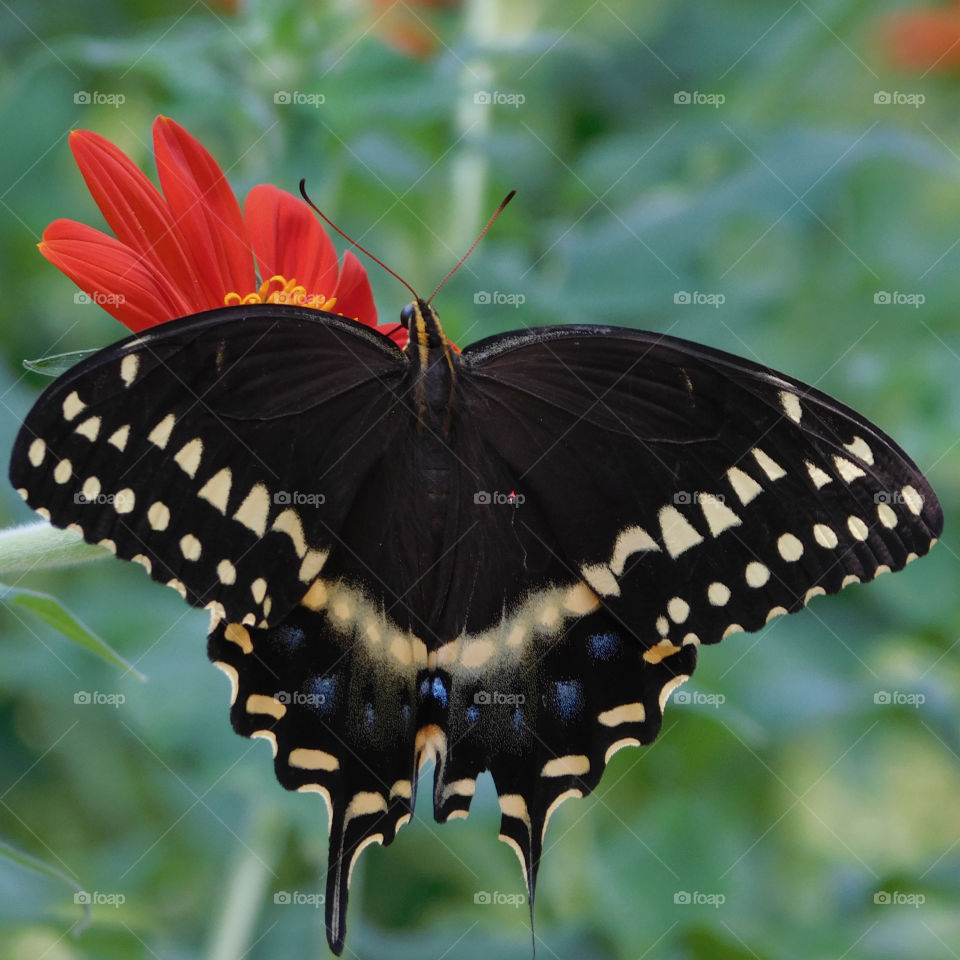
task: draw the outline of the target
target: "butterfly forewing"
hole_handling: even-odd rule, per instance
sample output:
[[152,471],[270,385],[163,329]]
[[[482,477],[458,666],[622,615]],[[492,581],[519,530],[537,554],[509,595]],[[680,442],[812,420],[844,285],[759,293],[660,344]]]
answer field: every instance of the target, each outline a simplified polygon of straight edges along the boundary
[[191,604],[210,607],[220,617],[247,624],[276,623],[298,602],[323,565],[362,479],[385,452],[403,410],[398,391],[407,361],[386,339],[357,323],[312,311],[274,307],[224,309],[166,324],[153,332],[121,342],[78,365],[49,388],[27,418],[16,442],[10,478],[29,504],[60,526],[76,529],[87,539],[143,564],[153,578],[180,591]]

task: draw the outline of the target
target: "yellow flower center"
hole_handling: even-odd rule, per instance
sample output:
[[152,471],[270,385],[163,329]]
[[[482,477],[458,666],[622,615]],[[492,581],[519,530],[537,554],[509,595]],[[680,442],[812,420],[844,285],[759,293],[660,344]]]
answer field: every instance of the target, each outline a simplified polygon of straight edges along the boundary
[[[224,302],[226,306],[264,303],[291,304],[332,312],[337,298],[327,298],[320,294],[307,294],[305,287],[297,283],[295,279],[288,279],[280,275],[274,275],[260,284],[257,290],[242,296],[237,292],[230,292],[225,295]],[[275,290],[270,288],[276,284]]]

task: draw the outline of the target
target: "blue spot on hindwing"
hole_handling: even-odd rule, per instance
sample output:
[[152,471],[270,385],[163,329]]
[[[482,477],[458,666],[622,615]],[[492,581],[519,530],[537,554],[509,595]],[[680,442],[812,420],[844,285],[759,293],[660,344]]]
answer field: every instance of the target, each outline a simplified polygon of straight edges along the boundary
[[435,700],[439,703],[442,708],[448,707],[448,694],[445,683],[441,677],[437,676],[433,678],[432,689],[432,693]]
[[304,684],[305,705],[312,710],[321,714],[328,714],[334,712],[337,689],[337,676],[316,676]]
[[557,681],[553,683],[552,706],[557,715],[564,720],[571,720],[580,712],[582,700],[582,690],[581,683],[575,679],[567,681]]
[[618,655],[621,645],[619,637],[614,632],[590,635],[587,639],[587,645],[590,655],[595,659],[604,661],[609,660]]

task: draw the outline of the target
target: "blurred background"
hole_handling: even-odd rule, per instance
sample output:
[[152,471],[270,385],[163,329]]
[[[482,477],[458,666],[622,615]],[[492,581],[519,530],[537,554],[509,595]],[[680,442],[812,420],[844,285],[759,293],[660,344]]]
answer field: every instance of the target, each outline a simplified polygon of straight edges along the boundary
[[[42,229],[57,216],[102,224],[66,146],[70,129],[89,128],[114,140],[154,176],[149,125],[159,112],[180,121],[216,155],[240,197],[261,181],[293,190],[302,176],[321,208],[423,291],[437,284],[509,188],[519,197],[437,301],[448,334],[461,345],[507,328],[578,320],[632,325],[702,341],[786,371],[842,399],[892,433],[930,477],[948,516],[942,545],[902,573],[815,603],[804,613],[702,651],[699,672],[667,710],[663,735],[652,748],[619,752],[593,797],[563,806],[551,824],[538,893],[537,955],[544,958],[951,958],[960,950],[960,608],[958,540],[950,521],[960,500],[960,5],[853,1],[449,0],[351,3],[74,0],[70,5],[7,0],[0,10],[0,288],[0,449],[9,450],[20,419],[48,380],[23,368],[23,359],[105,345],[127,333],[36,253]],[[319,799],[285,793],[275,782],[266,745],[237,738],[228,725],[226,684],[205,658],[206,621],[134,566],[111,560],[10,581],[54,595],[149,678],[142,684],[14,604],[0,606],[0,840],[0,956],[5,960],[250,960],[327,956],[318,899],[326,858],[326,817]],[[524,890],[513,852],[496,840],[499,814],[491,784],[483,782],[468,819],[438,829],[424,804],[391,848],[368,850],[354,875],[347,958],[530,957],[529,913],[506,901]],[[407,292],[381,270],[370,270],[382,323],[396,318]],[[33,519],[13,491],[0,487],[2,526]],[[93,923],[77,938],[75,889],[93,892]]]

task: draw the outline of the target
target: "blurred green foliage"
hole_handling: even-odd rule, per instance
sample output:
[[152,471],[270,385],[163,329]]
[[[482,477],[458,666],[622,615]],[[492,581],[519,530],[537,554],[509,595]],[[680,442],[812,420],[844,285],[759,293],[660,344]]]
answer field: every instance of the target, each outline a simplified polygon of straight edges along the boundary
[[[960,85],[955,76],[894,74],[876,37],[882,5],[857,0],[677,2],[478,0],[444,9],[262,1],[231,7],[143,0],[41,5],[13,0],[0,8],[0,279],[5,295],[0,335],[0,449],[9,450],[19,421],[46,381],[22,368],[23,359],[107,344],[126,332],[94,305],[74,303],[74,289],[33,248],[54,217],[101,222],[66,147],[70,128],[92,128],[116,141],[152,173],[149,125],[158,112],[173,116],[211,148],[240,194],[261,181],[292,189],[303,175],[317,204],[421,289],[432,289],[508,188],[519,198],[438,300],[448,333],[460,344],[521,325],[580,320],[635,325],[700,340],[791,372],[863,411],[905,445],[939,490],[949,525],[941,546],[910,569],[708,650],[688,687],[723,703],[673,703],[654,747],[619,753],[593,797],[564,806],[552,823],[538,895],[538,956],[553,958],[945,958],[960,944],[960,816],[957,540],[949,523],[960,501],[960,324],[957,320],[960,205]],[[113,561],[25,576],[19,583],[54,594],[150,679],[142,685],[13,607],[0,607],[0,837],[114,903],[93,904],[93,924],[78,938],[68,932],[83,913],[64,880],[0,858],[0,955],[6,960],[155,957],[188,960],[325,956],[321,909],[274,903],[276,891],[321,892],[327,833],[321,804],[277,786],[265,747],[230,732],[224,683],[204,657],[205,620],[132,566]],[[530,957],[527,910],[473,902],[476,891],[521,892],[515,856],[496,840],[498,812],[490,783],[482,785],[469,820],[440,829],[421,813],[390,849],[368,851],[355,874],[347,957]],[[371,271],[382,321],[397,316],[405,292],[383,272]],[[418,58],[396,51],[396,15],[434,51]],[[29,519],[12,490],[0,490],[3,525]],[[75,104],[78,90],[124,95],[121,107]],[[923,106],[874,103],[878,90],[924,94]],[[518,308],[474,303],[479,291],[523,295]],[[277,91],[323,94],[321,106],[274,103]],[[724,295],[721,307],[673,302],[680,291]],[[879,292],[923,294],[922,306],[875,303]],[[74,703],[78,692],[124,695],[120,705]],[[724,95],[722,105],[674,102],[680,92]],[[924,696],[921,706],[878,703],[883,692]],[[483,91],[524,102],[476,104]]]

